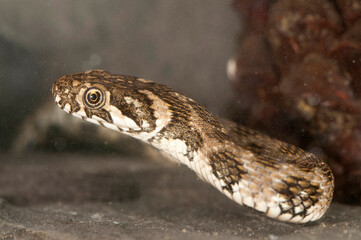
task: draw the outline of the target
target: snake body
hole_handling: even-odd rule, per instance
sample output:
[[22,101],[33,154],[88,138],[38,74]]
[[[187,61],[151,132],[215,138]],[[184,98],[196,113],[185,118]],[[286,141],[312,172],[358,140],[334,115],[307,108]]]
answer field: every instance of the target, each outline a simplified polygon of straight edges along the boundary
[[284,221],[303,223],[319,219],[325,212],[331,203],[334,186],[334,181],[332,172],[326,163],[319,158],[294,146],[277,140],[250,129],[225,120],[219,120],[200,105],[193,100],[177,92],[170,87],[137,77],[112,74],[102,70],[92,70],[83,73],[79,73],[62,76],[53,85],[52,92],[56,102],[64,111],[82,119],[126,134],[146,142],[163,151],[175,159],[191,168],[200,178],[209,183],[222,192],[226,196],[240,204],[248,206],[264,213],[269,217]]

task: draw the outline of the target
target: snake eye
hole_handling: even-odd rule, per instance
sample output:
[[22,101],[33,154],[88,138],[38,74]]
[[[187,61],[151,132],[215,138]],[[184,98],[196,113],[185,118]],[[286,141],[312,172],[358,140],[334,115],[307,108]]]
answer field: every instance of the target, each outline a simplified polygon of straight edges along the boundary
[[105,98],[103,93],[100,89],[96,88],[90,88],[85,92],[84,97],[84,101],[87,106],[91,108],[95,108],[97,109],[101,108],[104,104],[105,102]]

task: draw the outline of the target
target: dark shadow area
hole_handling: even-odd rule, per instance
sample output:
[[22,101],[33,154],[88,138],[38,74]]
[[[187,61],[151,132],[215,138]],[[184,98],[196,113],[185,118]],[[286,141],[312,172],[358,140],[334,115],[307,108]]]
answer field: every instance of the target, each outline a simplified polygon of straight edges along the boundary
[[0,151],[7,150],[11,145],[12,141],[18,132],[20,123],[24,120],[25,116],[30,113],[35,106],[41,104],[41,96],[42,88],[38,79],[41,75],[41,68],[38,57],[29,51],[14,43],[8,41],[0,36],[0,90],[0,131],[1,135],[0,140]]

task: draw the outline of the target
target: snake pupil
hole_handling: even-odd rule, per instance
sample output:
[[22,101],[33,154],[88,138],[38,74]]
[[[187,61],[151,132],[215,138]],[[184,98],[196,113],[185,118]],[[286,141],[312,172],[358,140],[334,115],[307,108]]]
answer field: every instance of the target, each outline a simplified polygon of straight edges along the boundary
[[90,94],[89,97],[89,101],[93,103],[96,103],[99,99],[99,92],[94,92]]

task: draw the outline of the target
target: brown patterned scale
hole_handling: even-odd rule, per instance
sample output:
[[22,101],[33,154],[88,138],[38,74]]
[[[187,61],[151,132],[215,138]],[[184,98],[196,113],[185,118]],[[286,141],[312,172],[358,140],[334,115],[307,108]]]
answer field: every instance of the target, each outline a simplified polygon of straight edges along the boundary
[[102,70],[93,70],[87,72],[62,76],[54,83],[52,90],[56,103],[65,111],[84,120],[112,129],[139,139],[148,143],[168,154],[176,160],[186,165],[196,172],[198,176],[211,184],[227,196],[242,205],[246,205],[264,213],[268,216],[283,221],[298,222],[302,223],[319,219],[325,212],[331,203],[334,186],[334,180],[330,168],[319,158],[292,145],[277,140],[247,128],[225,120],[219,121],[203,107],[191,99],[166,86],[143,79],[130,76],[112,74]]

